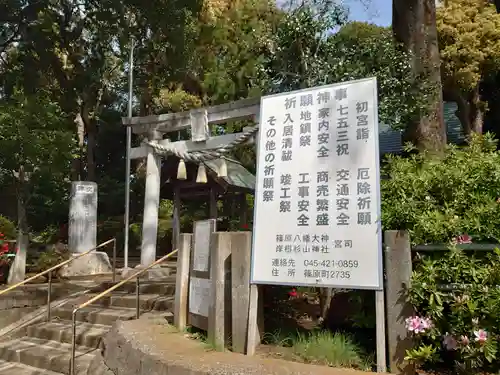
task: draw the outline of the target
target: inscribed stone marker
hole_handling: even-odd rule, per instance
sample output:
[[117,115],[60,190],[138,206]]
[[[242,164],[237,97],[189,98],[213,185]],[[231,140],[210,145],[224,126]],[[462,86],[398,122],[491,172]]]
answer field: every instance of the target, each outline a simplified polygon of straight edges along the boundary
[[97,186],[96,182],[82,181],[72,182],[69,215],[68,236],[69,250],[73,253],[81,253],[96,247],[97,235]]

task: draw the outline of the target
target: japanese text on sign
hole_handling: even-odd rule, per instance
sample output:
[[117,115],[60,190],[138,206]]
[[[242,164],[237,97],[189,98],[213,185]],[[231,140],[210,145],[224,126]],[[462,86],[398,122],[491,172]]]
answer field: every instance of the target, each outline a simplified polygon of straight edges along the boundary
[[252,283],[332,286],[377,289],[382,287],[379,174],[377,96],[376,79],[367,79],[265,97],[261,99],[261,119],[260,124],[252,273]]

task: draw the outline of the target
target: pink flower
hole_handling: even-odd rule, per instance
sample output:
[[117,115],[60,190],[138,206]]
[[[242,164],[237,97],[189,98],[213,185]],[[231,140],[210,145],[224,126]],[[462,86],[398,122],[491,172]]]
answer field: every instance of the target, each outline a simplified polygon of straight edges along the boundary
[[460,338],[460,340],[461,344],[465,346],[469,345],[470,341],[468,337],[464,335],[463,334]]
[[451,335],[448,333],[447,332],[443,339],[443,344],[446,349],[451,351],[456,349],[457,347],[457,342],[455,338]]
[[481,344],[485,343],[486,342],[488,337],[488,333],[484,330],[483,329],[479,329],[479,330],[474,331],[475,341],[480,343]]
[[431,328],[432,327],[432,323],[430,319],[426,318],[421,318],[421,329],[426,330]]
[[422,333],[431,328],[432,327],[432,323],[430,319],[414,316],[415,317],[410,317],[406,319],[405,324],[406,322],[406,327],[408,331],[413,332],[416,334]]

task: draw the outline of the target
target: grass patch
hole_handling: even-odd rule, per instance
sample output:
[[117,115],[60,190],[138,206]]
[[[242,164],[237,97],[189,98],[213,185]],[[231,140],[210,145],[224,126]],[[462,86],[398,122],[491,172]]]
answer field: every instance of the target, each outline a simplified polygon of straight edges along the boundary
[[294,341],[291,348],[295,356],[301,358],[304,362],[335,367],[344,367],[364,369],[371,368],[371,362],[364,354],[361,348],[352,340],[350,336],[340,333],[333,333],[326,331],[316,331],[309,334],[300,334]]
[[263,339],[264,343],[269,349],[273,346],[274,350],[270,350],[274,357],[300,362],[333,367],[352,368],[364,370],[372,370],[374,359],[373,355],[368,357],[358,344],[353,340],[351,336],[341,333],[333,333],[329,331],[322,331],[318,330],[312,331],[306,334],[302,333],[286,336],[278,330],[272,333],[266,333]]

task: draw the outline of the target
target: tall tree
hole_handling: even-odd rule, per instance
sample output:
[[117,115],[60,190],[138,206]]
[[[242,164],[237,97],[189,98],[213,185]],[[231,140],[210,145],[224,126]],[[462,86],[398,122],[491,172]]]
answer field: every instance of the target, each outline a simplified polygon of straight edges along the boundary
[[94,1],[88,0],[82,1],[68,0],[56,1],[37,1],[37,12],[33,16],[31,11],[26,17],[26,10],[33,6],[19,0],[16,11],[19,15],[19,27],[10,26],[9,37],[3,44],[15,42],[24,70],[24,91],[34,92],[39,84],[51,86],[53,99],[57,100],[64,110],[74,115],[75,132],[80,148],[80,157],[76,159],[73,179],[96,180],[95,156],[97,125],[102,100],[106,95],[112,80],[120,66],[115,57],[116,53],[117,36],[122,28],[123,8],[117,0]]
[[440,152],[446,144],[446,130],[443,118],[443,109],[442,90],[440,70],[440,60],[436,24],[436,9],[435,0],[393,0],[393,32],[396,39],[412,57],[412,67],[415,74],[426,80],[432,85],[433,89],[428,98],[430,106],[428,114],[421,117],[419,121],[409,125],[405,134],[407,139],[412,141],[419,149]]
[[496,11],[495,6],[486,0],[449,0],[437,11],[437,24],[439,36],[442,64],[443,88],[446,97],[456,102],[458,107],[457,114],[461,122],[465,134],[469,135],[473,132],[482,134],[486,107],[481,94],[481,84],[486,78],[494,76],[500,68],[500,15]]
[[[67,182],[67,173],[70,166],[71,154],[73,150],[72,132],[66,131],[63,124],[65,117],[57,103],[52,102],[41,89],[36,95],[26,95],[20,90],[9,97],[2,98],[0,102],[0,151],[0,177],[4,185],[15,186],[17,201],[18,244],[26,244],[22,240],[29,230],[28,205],[31,198],[39,185],[44,184],[44,180],[49,179],[63,185]],[[23,280],[27,248],[20,248],[14,267],[19,265],[14,282]],[[51,202],[46,201],[47,206]]]

